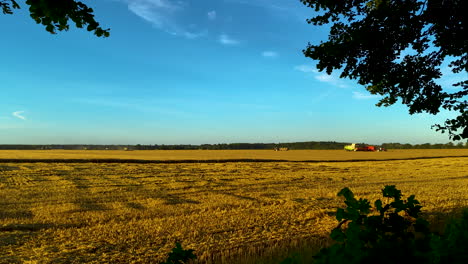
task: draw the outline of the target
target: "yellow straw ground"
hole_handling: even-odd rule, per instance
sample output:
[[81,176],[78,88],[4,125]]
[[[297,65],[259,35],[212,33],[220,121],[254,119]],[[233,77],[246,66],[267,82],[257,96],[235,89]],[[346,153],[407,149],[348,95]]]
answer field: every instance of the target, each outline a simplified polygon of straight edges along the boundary
[[[342,206],[342,200],[335,196],[342,187],[350,187],[358,196],[373,199],[378,198],[384,185],[395,184],[406,195],[414,194],[423,203],[426,216],[437,222],[439,216],[468,205],[468,157],[453,157],[434,159],[348,162],[256,162],[143,164],[125,163],[0,163],[0,263],[157,263],[165,258],[177,239],[181,241],[184,248],[193,248],[201,262],[245,263],[253,255],[281,254],[302,241],[309,241],[311,246],[318,247],[327,242],[324,238],[336,223],[333,214],[338,206]],[[26,152],[17,156],[37,155]],[[365,153],[378,155],[386,153]]]
[[201,160],[250,159],[267,159],[296,161],[317,160],[325,161],[344,160],[389,159],[402,159],[420,157],[434,157],[463,156],[468,157],[468,149],[426,149],[422,150],[391,150],[384,152],[347,152],[343,150],[303,150],[281,151],[276,152],[272,150],[158,150],[136,151],[110,150],[30,150],[26,151],[22,150],[0,150],[0,159],[96,159],[124,159],[147,160]]

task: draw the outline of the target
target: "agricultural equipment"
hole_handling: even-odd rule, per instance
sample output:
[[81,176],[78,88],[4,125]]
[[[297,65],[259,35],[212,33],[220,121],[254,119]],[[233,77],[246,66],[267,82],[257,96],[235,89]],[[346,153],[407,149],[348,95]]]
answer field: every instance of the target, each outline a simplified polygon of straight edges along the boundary
[[277,151],[289,151],[289,148],[285,147],[275,147],[274,150]]
[[379,151],[384,150],[381,148],[376,148],[375,146],[364,144],[360,144],[352,143],[354,144],[344,146],[346,147],[343,148],[348,151]]

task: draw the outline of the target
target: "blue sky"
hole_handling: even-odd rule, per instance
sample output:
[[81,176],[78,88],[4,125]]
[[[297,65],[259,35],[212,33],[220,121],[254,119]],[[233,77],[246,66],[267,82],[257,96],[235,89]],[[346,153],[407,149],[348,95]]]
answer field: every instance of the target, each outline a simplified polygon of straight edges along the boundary
[[315,71],[315,62],[304,57],[301,51],[309,42],[316,43],[327,38],[327,29],[306,24],[305,19],[313,15],[313,10],[294,0],[206,0],[200,1],[176,0],[102,0],[100,1],[83,1],[93,7],[97,19],[103,27],[111,27],[111,37],[97,38],[89,32],[76,29],[51,35],[29,18],[22,2],[23,9],[10,16],[0,14],[0,32],[2,32],[0,73],[2,102],[0,106],[0,144],[81,144],[186,144],[250,142],[337,141],[378,143],[389,142],[414,143],[448,142],[448,136],[430,129],[431,125],[453,115],[448,113],[432,116],[423,114],[410,116],[404,106],[398,105],[387,108],[374,107],[379,97],[372,96],[362,87],[349,80],[344,80]]

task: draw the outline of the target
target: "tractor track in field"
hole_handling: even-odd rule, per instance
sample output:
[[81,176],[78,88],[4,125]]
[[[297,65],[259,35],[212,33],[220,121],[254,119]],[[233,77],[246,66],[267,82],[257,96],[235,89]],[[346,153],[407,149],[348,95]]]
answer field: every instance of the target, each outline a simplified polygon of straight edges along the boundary
[[286,163],[284,162],[293,163],[324,163],[359,162],[370,162],[393,161],[418,160],[433,159],[456,158],[468,158],[468,155],[456,155],[452,156],[437,156],[417,157],[395,158],[367,159],[350,159],[336,160],[330,159],[298,160],[272,159],[203,159],[199,160],[195,159],[165,160],[128,159],[0,159],[0,163],[132,163],[143,164],[147,163],[160,164],[170,164],[193,163],[253,163],[257,162],[262,163],[279,163],[277,162]]

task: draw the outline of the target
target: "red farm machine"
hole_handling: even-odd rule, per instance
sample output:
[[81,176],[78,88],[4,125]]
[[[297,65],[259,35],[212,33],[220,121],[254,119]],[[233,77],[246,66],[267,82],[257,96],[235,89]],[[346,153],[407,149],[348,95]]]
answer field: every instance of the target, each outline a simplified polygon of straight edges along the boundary
[[372,145],[363,144],[359,144],[353,143],[353,144],[344,146],[346,147],[343,148],[348,151],[386,151],[385,149],[381,147],[377,147]]

